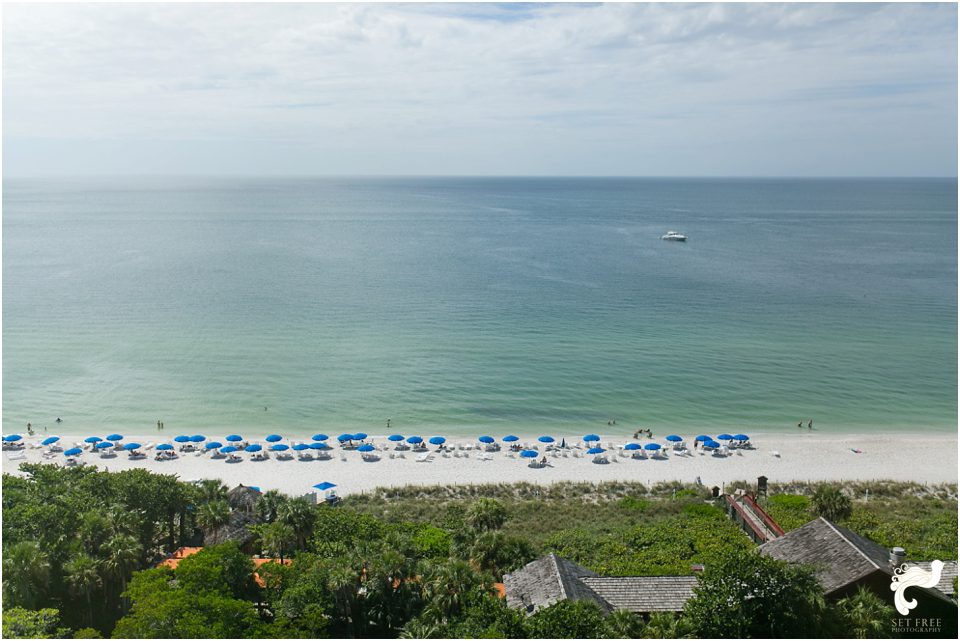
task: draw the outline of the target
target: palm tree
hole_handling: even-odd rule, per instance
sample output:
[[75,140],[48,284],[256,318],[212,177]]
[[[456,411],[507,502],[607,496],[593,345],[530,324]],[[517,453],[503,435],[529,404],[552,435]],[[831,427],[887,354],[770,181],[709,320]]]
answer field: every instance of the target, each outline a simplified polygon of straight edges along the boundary
[[868,589],[861,586],[856,593],[837,602],[837,608],[847,628],[844,633],[859,639],[874,638],[888,638],[892,635],[888,622],[896,616],[895,611],[877,595]]
[[677,615],[667,612],[652,613],[650,619],[643,628],[641,634],[642,638],[694,638],[694,627],[681,615]]
[[228,491],[228,487],[217,479],[203,479],[196,484],[199,492],[199,502],[202,504],[227,499]]
[[271,523],[277,520],[281,507],[288,501],[287,497],[276,490],[269,490],[258,498],[255,508],[256,514],[259,521],[267,523]]
[[209,534],[212,535],[213,543],[217,543],[217,534],[219,529],[230,522],[231,512],[230,507],[226,500],[218,499],[202,504],[200,507],[197,514],[198,523],[203,530],[205,535]]
[[47,555],[40,548],[39,543],[32,541],[24,541],[10,546],[3,552],[3,577],[2,588],[6,607],[17,605],[29,609],[39,608],[49,586],[51,566]]
[[359,631],[363,624],[362,617],[356,616],[360,584],[360,572],[354,568],[348,559],[340,558],[338,563],[331,570],[328,576],[328,587],[333,595],[336,614],[336,618],[345,625],[353,628],[354,638],[360,638]]
[[822,485],[817,489],[812,497],[817,514],[829,520],[834,521],[845,519],[849,517],[852,511],[852,506],[850,498],[845,495],[839,487],[828,485]]
[[279,521],[291,527],[295,533],[297,549],[302,550],[306,548],[306,542],[312,532],[316,517],[314,508],[303,496],[285,502],[279,508],[278,517]]
[[465,520],[468,526],[476,532],[485,532],[501,529],[507,518],[507,510],[500,502],[495,499],[487,498],[480,498],[469,506],[466,513]]
[[104,563],[105,567],[112,576],[119,578],[121,586],[121,596],[126,590],[127,582],[143,549],[135,538],[126,534],[117,534],[112,537],[104,544],[103,548],[106,552]]
[[632,612],[625,610],[616,610],[606,617],[605,623],[607,634],[603,636],[610,638],[639,638],[644,626],[642,619]]
[[284,558],[284,551],[290,547],[291,542],[295,540],[295,533],[292,527],[282,522],[276,522],[263,526],[261,533],[261,543],[264,550],[271,558],[278,558],[282,564]]
[[458,614],[464,606],[466,597],[471,590],[489,591],[491,584],[484,575],[478,575],[467,563],[455,560],[439,566],[430,568],[426,574],[424,589],[426,598],[429,603],[427,607],[430,616],[435,620],[441,623],[445,623]]
[[92,626],[92,592],[102,586],[99,564],[94,558],[86,554],[79,554],[69,561],[64,567],[66,583],[73,594],[85,596],[87,604],[87,624]]

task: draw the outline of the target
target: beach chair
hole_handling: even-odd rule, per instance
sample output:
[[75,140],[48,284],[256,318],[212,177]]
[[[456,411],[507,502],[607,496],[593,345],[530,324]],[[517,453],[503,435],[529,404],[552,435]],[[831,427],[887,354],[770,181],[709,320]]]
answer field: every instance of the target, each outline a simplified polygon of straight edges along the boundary
[[65,461],[65,466],[69,467],[76,466],[78,461],[74,458],[67,458]]
[[26,458],[26,453],[20,450],[12,451],[7,454],[7,460],[20,460]]
[[405,455],[403,452],[399,452],[397,455],[398,458],[405,459]]
[[432,456],[428,451],[417,456],[416,461],[417,462],[430,462],[432,457]]

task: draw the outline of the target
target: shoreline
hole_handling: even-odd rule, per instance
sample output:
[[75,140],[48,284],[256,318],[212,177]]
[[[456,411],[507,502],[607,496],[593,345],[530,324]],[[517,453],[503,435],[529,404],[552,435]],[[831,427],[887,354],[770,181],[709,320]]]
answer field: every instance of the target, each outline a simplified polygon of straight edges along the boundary
[[[595,464],[578,437],[574,448],[549,453],[547,468],[528,468],[527,460],[508,456],[505,449],[484,460],[477,459],[476,438],[453,437],[446,440],[450,450],[445,458],[430,445],[431,462],[416,462],[416,454],[406,450],[402,459],[383,435],[372,435],[366,441],[392,449],[377,452],[381,460],[367,463],[356,450],[340,450],[332,433],[332,459],[323,461],[277,460],[251,461],[245,452],[241,462],[233,464],[188,452],[171,461],[155,461],[152,454],[145,459],[131,462],[125,452],[107,460],[86,452],[79,459],[104,470],[118,471],[140,467],[156,473],[175,474],[183,481],[218,478],[231,487],[242,483],[295,496],[315,492],[312,486],[325,480],[336,484],[339,495],[363,493],[379,487],[456,485],[528,482],[546,485],[561,481],[633,481],[649,485],[663,481],[696,482],[698,476],[707,487],[764,475],[772,482],[907,480],[923,484],[957,483],[957,434],[905,433],[895,434],[826,434],[802,430],[806,433],[786,434],[755,433],[752,450],[734,451],[728,457],[719,457],[690,449],[692,456],[668,455],[661,459],[637,460],[621,456],[619,447],[633,440],[628,437],[600,435],[610,464]],[[62,452],[47,460],[41,456],[45,449],[26,448],[22,460],[9,460],[10,451],[3,451],[1,471],[18,475],[20,462],[64,463]],[[171,441],[176,434],[170,433],[163,439],[131,434],[123,442],[158,443]],[[60,444],[66,449],[87,436],[62,432]],[[654,434],[654,439],[641,438],[634,442],[664,444],[663,435]],[[49,435],[40,433],[32,437],[24,435],[24,442],[33,445]],[[284,435],[283,444],[310,439],[296,436],[289,439]],[[519,443],[536,443],[536,437],[521,436]],[[681,434],[691,446],[693,435]],[[264,444],[262,437],[250,441]],[[469,444],[470,450],[456,449]]]

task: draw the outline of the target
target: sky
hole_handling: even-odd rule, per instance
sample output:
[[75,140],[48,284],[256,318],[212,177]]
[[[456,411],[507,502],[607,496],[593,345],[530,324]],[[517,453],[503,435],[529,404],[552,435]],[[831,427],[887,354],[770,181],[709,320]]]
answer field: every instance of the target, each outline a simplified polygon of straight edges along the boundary
[[560,175],[675,176],[957,176],[957,5],[944,4],[218,4],[4,5],[3,10],[3,172],[6,177],[151,174],[202,175]]

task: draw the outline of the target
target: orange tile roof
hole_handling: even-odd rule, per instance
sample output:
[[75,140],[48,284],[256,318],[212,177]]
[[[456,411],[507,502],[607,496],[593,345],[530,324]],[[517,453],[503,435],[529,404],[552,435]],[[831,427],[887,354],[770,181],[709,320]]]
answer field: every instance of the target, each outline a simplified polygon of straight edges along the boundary
[[497,592],[499,598],[506,599],[506,594],[505,587],[503,583],[494,583],[493,586]]
[[186,558],[202,550],[202,547],[182,547],[174,551],[172,555],[160,563],[155,567],[167,567],[172,569],[176,569],[182,559]]
[[[203,549],[202,547],[181,547],[174,552],[171,556],[159,563],[156,567],[167,567],[171,569],[176,569],[181,560],[195,554]],[[268,562],[279,562],[279,559],[265,558],[252,558],[255,569]],[[261,587],[265,587],[265,584],[256,571],[254,571],[253,578]],[[284,559],[282,564],[289,565],[293,562],[289,559]]]

